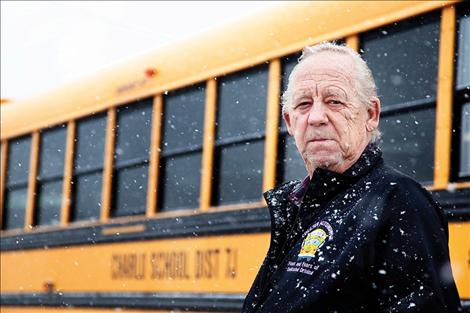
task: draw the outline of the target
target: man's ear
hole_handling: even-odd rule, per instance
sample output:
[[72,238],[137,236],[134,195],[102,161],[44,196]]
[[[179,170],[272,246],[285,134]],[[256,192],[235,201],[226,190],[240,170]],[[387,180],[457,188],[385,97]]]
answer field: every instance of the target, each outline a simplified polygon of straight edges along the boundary
[[291,126],[291,122],[290,115],[287,108],[287,110],[286,110],[282,112],[283,118],[286,124],[289,135],[293,136],[293,134]]
[[366,124],[366,127],[367,131],[371,132],[376,129],[378,128],[379,123],[379,119],[381,110],[381,106],[379,98],[373,97],[370,100],[370,107],[367,109],[368,117]]

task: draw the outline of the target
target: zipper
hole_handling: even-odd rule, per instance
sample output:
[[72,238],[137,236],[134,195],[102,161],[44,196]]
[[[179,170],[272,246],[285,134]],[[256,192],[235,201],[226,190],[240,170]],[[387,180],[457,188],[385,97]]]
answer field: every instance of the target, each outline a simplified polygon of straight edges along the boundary
[[[275,269],[272,267],[277,266],[283,254],[285,258],[285,253],[283,253],[286,248],[287,244],[290,240],[291,235],[295,227],[296,227],[301,208],[296,206],[297,210],[294,220],[294,222],[291,226],[287,236],[286,240],[282,246],[275,259],[274,262],[270,262],[266,264],[267,269],[260,283],[261,286],[265,285],[269,278],[275,273],[278,268]],[[272,286],[272,282],[269,282],[261,291],[257,299],[255,299],[254,304],[255,304],[249,312],[254,312],[257,310],[264,299],[268,291]],[[287,205],[294,205],[290,201]]]

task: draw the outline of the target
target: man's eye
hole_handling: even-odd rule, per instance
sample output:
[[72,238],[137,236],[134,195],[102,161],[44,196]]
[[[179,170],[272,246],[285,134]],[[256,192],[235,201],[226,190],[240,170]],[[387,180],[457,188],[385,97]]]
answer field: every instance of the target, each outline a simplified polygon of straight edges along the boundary
[[328,103],[332,105],[339,105],[343,104],[341,101],[337,100],[329,100]]
[[309,106],[311,104],[308,102],[302,102],[298,104],[297,103],[296,108],[305,108]]

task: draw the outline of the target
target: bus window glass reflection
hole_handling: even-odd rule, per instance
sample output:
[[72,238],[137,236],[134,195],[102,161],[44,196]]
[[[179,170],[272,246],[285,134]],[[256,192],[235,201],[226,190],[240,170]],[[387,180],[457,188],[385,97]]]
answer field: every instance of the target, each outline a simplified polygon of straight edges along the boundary
[[101,196],[105,146],[106,114],[102,113],[90,117],[79,120],[76,124],[76,135],[74,167],[73,187],[71,215],[71,221],[95,220],[99,219],[101,204]]
[[217,129],[214,170],[216,178],[213,187],[213,205],[219,205],[257,201],[261,200],[264,153],[264,136],[266,120],[268,65],[261,65],[249,69],[222,77],[218,81]]
[[37,184],[37,195],[35,211],[35,225],[39,226],[48,225],[58,225],[60,221],[60,217],[62,198],[62,189],[65,154],[65,147],[67,132],[67,128],[65,124],[53,128],[41,131],[39,154],[39,162]]
[[6,175],[4,195],[5,198],[3,212],[3,229],[7,230],[12,229],[19,229],[23,228],[25,220],[26,204],[27,193],[31,143],[31,136],[26,136],[9,140],[8,145],[7,170]]
[[204,85],[191,86],[171,92],[164,97],[163,122],[162,130],[160,170],[161,168],[158,198],[158,212],[172,210],[197,208],[199,204],[200,193],[201,167],[204,123],[205,93]]
[[466,177],[470,176],[470,102],[465,104],[462,108],[462,120],[461,133],[460,152],[461,150],[460,159],[460,170],[459,177]]
[[153,98],[150,98],[118,108],[117,113],[116,138],[114,158],[115,160],[113,177],[115,197],[111,213],[112,217],[145,214],[146,208],[146,201],[148,178],[147,180],[149,156]]
[[467,2],[466,7],[462,6],[461,8],[458,21],[457,36],[458,47],[457,56],[457,76],[456,80],[458,90],[464,87],[470,85],[470,7]]
[[456,44],[456,75],[454,105],[454,110],[456,118],[456,124],[460,124],[460,132],[455,132],[453,143],[459,147],[452,150],[458,152],[459,166],[458,173],[455,173],[458,179],[470,177],[470,104],[468,100],[470,97],[470,5],[467,3],[463,3],[457,6],[457,21]]
[[[437,12],[415,17],[367,32],[361,35],[361,49],[362,55],[370,67],[377,85],[378,93],[382,107],[382,120],[379,127],[383,133],[382,138],[379,143],[383,151],[385,160],[393,167],[418,180],[424,184],[432,184],[434,175],[434,143],[435,107],[439,42],[440,16]],[[421,166],[417,169],[418,161]],[[406,144],[406,148],[399,143]]]
[[[278,172],[277,179],[279,183],[292,180],[302,180],[307,174],[304,163],[297,150],[294,138],[288,134],[286,125],[281,113],[280,111],[279,144],[279,154],[277,167]],[[296,53],[283,58],[281,59],[281,94],[287,89],[289,76],[297,63],[302,53]]]

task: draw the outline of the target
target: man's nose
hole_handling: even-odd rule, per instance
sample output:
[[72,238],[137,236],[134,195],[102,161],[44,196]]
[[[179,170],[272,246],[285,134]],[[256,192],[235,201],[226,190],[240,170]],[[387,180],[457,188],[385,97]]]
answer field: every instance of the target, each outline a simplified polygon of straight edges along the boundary
[[311,106],[308,117],[308,122],[310,125],[317,126],[323,125],[327,123],[328,123],[328,118],[325,109],[326,109],[324,103],[321,101],[315,101],[313,105]]

